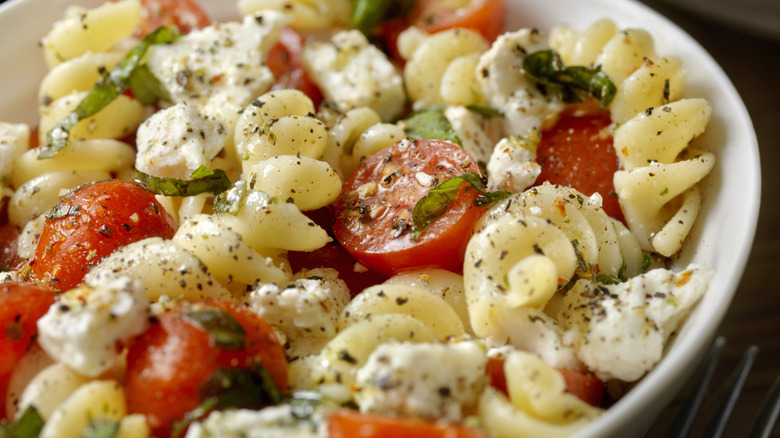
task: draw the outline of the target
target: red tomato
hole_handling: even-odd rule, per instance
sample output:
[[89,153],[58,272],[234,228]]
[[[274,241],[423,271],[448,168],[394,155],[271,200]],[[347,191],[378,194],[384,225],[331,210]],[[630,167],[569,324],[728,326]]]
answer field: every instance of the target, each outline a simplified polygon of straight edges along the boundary
[[55,301],[56,294],[51,290],[35,285],[9,282],[0,284],[0,419],[5,419],[6,409],[5,405],[8,386],[11,376],[18,362],[34,343],[37,336],[37,320],[46,313],[49,308]]
[[19,229],[14,225],[10,223],[0,226],[0,268],[12,270],[18,268],[22,261],[18,256],[17,252],[18,244],[18,239],[21,233]]
[[61,200],[46,221],[35,251],[35,256],[32,266],[32,278],[63,291],[73,288],[80,283],[89,268],[118,248],[149,237],[171,238],[175,231],[173,219],[156,200],[155,195],[147,190],[140,183],[114,180],[108,180],[81,187]]
[[[270,325],[254,313],[231,303],[218,301],[209,301],[201,303],[182,305],[163,315],[143,334],[134,341],[128,349],[125,391],[129,413],[144,413],[155,436],[170,436],[173,424],[201,404],[199,389],[219,368],[246,369],[257,363],[262,364],[282,390],[286,389],[287,365],[283,349]],[[221,348],[210,333],[199,324],[186,315],[189,310],[213,306],[221,309],[234,318],[243,329],[246,337],[245,345],[240,348]]]
[[453,28],[467,28],[479,31],[489,42],[493,42],[504,30],[505,6],[504,0],[471,0],[467,6],[453,8],[452,1],[446,0],[419,0],[412,14],[412,23],[430,34]]
[[285,27],[282,31],[276,44],[271,47],[267,57],[266,64],[273,74],[276,80],[275,84],[271,88],[272,90],[281,89],[296,89],[302,91],[313,101],[315,108],[319,106],[322,99],[322,95],[319,88],[311,79],[305,69],[302,59],[302,53],[305,42],[303,36],[292,28]]
[[[557,369],[563,377],[566,383],[567,391],[593,406],[600,406],[603,398],[605,387],[604,383],[597,377],[593,374],[588,372],[583,373],[576,371],[561,369]],[[491,386],[507,395],[508,393],[506,378],[504,371],[505,359],[489,358],[487,365],[486,370],[491,382]]]
[[573,394],[582,400],[594,406],[600,406],[604,395],[605,385],[598,377],[591,373],[582,373],[570,370],[561,369],[557,370],[562,374],[567,385],[567,391]]
[[622,221],[623,217],[613,183],[613,175],[619,168],[619,161],[612,145],[613,138],[609,128],[611,121],[608,110],[594,109],[592,105],[573,105],[562,113],[553,127],[543,132],[537,151],[537,161],[542,165],[542,171],[537,180],[537,184],[547,181],[556,184],[572,187],[589,196],[596,192],[601,193],[603,200],[603,209],[609,216]]
[[333,231],[339,242],[364,265],[385,275],[420,267],[437,267],[458,272],[462,269],[463,255],[474,224],[482,209],[473,205],[477,195],[476,191],[462,188],[443,215],[415,240],[411,240],[412,210],[418,201],[427,194],[430,186],[423,184],[427,177],[439,182],[469,172],[480,173],[475,160],[463,149],[451,143],[438,140],[418,140],[395,144],[368,157],[345,182],[341,194],[334,207],[335,216]]
[[141,0],[142,8],[141,22],[139,29],[141,36],[148,34],[163,25],[174,25],[183,33],[188,33],[194,30],[208,26],[211,22],[210,18],[197,2],[192,0]]
[[398,437],[411,438],[486,438],[486,434],[476,429],[457,424],[453,424],[400,417],[393,417],[375,414],[362,414],[356,411],[342,410],[330,415],[328,424],[329,438],[394,438]]

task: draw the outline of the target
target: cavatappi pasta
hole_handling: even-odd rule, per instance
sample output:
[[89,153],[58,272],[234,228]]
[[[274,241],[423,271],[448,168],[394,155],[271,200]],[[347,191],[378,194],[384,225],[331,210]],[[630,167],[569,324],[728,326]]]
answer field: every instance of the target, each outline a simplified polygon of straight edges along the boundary
[[[6,419],[18,421],[33,406],[43,421],[40,437],[77,437],[100,424],[112,424],[114,437],[153,437],[157,427],[125,401],[129,346],[165,314],[185,302],[229,301],[270,323],[289,363],[284,397],[263,407],[226,406],[183,418],[186,437],[290,435],[327,437],[329,414],[345,409],[386,416],[446,422],[476,429],[491,437],[571,436],[603,411],[568,392],[558,368],[624,384],[639,380],[661,360],[666,343],[706,291],[713,272],[694,264],[677,273],[658,266],[681,249],[698,215],[703,194],[698,184],[714,166],[715,156],[696,140],[710,122],[711,108],[706,99],[685,96],[685,60],[656,52],[651,34],[603,18],[586,28],[513,29],[491,42],[475,29],[456,28],[430,34],[412,25],[398,36],[398,63],[348,23],[353,3],[346,0],[310,1],[238,0],[241,20],[212,25],[150,48],[141,61],[169,99],[151,106],[124,92],[70,129],[68,144],[51,158],[40,160],[31,135],[46,146],[48,132],[71,114],[104,73],[115,67],[140,40],[134,32],[143,18],[140,0],[121,0],[90,9],[72,7],[42,40],[42,56],[50,69],[37,94],[41,118],[30,125],[0,123],[0,168],[8,222],[20,231],[17,253],[28,264],[35,259],[37,240],[63,196],[85,184],[112,178],[130,181],[136,172],[190,183],[201,169],[222,169],[232,185],[220,194],[156,195],[176,226],[172,238],[150,237],[119,248],[87,271],[82,284],[61,294],[39,322],[37,340],[20,361],[5,392]],[[466,240],[463,268],[450,272],[425,262],[356,290],[333,265],[297,268],[295,255],[334,249],[332,232],[312,215],[337,203],[347,179],[374,154],[411,137],[410,115],[432,111],[480,166],[488,191],[505,190],[505,197],[485,207]],[[541,168],[535,156],[540,139],[568,104],[524,72],[524,60],[533,52],[554,50],[566,66],[599,67],[617,89],[607,108],[612,121],[609,131],[620,167],[612,180],[626,222],[609,217],[602,208],[603,193],[589,196],[574,188],[537,181]],[[304,35],[300,66],[322,93],[322,102],[300,90],[275,87],[268,55],[288,27]],[[507,387],[492,386],[487,365],[497,360]],[[2,274],[6,282],[33,280],[24,268]],[[414,178],[429,189],[442,183],[419,171]],[[364,196],[378,189],[368,183],[347,196]],[[304,416],[299,409],[300,399],[315,400]],[[359,273],[369,269],[359,259],[353,269]],[[375,212],[360,212],[369,221]]]

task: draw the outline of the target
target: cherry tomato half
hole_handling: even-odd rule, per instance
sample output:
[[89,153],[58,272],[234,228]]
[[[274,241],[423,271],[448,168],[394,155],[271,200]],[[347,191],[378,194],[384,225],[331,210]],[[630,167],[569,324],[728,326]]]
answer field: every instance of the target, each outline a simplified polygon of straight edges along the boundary
[[547,181],[556,184],[572,187],[589,196],[597,192],[601,194],[603,199],[603,209],[609,216],[622,221],[623,217],[613,183],[613,175],[619,168],[619,161],[612,145],[613,138],[609,128],[611,121],[608,110],[600,110],[592,104],[573,105],[564,111],[551,129],[543,131],[541,140],[537,150],[537,161],[542,165],[542,171],[537,180],[537,184]]
[[477,193],[462,187],[443,215],[415,240],[409,236],[413,223],[412,210],[416,204],[435,184],[468,172],[480,173],[475,160],[463,149],[449,142],[438,140],[418,140],[398,143],[382,150],[367,158],[346,180],[340,197],[334,206],[335,218],[333,230],[338,241],[365,266],[386,275],[420,267],[437,267],[457,272],[462,270],[463,255],[474,224],[482,209],[474,205]]
[[63,291],[73,288],[81,282],[88,269],[118,248],[149,237],[171,238],[175,231],[173,219],[156,200],[155,195],[147,190],[140,183],[114,180],[106,180],[79,188],[60,201],[47,218],[35,251],[35,258],[32,264],[32,278]]
[[321,91],[311,79],[304,67],[302,59],[303,48],[305,41],[302,35],[290,27],[284,27],[281,32],[277,43],[270,49],[266,60],[266,64],[273,74],[276,82],[270,89],[296,89],[306,94],[312,101],[316,109],[322,101]]
[[[260,363],[270,374],[277,386],[282,390],[286,389],[287,373],[287,364],[283,349],[271,326],[253,312],[228,302],[216,301],[207,301],[199,303],[185,303],[164,314],[144,333],[135,340],[128,349],[125,391],[129,413],[144,414],[155,436],[170,436],[175,422],[183,419],[187,413],[195,409],[203,402],[199,392],[203,384],[220,368],[247,369]],[[218,343],[213,333],[188,316],[188,312],[205,308],[217,308],[230,315],[241,327],[245,335],[245,343],[241,346],[228,348]]]
[[471,0],[464,2],[454,2],[450,0],[419,0],[412,14],[412,23],[428,33],[433,33],[454,28],[468,28],[480,32],[489,42],[493,42],[503,32],[505,13],[505,5],[504,0]]
[[428,421],[401,417],[394,417],[376,414],[365,414],[354,411],[342,410],[334,413],[329,417],[328,430],[330,438],[394,438],[398,437],[413,438],[486,438],[485,434],[478,430],[458,424]]
[[18,362],[34,343],[38,333],[37,324],[38,319],[46,313],[50,306],[54,303],[56,294],[52,290],[31,284],[15,283],[0,283],[0,419],[4,419],[6,415],[6,395],[11,376]]
[[5,225],[0,226],[0,267],[6,269],[12,270],[18,268],[22,261],[17,254],[18,244],[18,240],[21,233],[19,229],[14,225],[10,223],[6,223]]
[[140,35],[143,36],[153,31],[163,25],[175,25],[181,32],[186,34],[194,30],[208,26],[211,22],[210,18],[197,2],[190,0],[141,0],[142,10],[142,19],[139,28]]

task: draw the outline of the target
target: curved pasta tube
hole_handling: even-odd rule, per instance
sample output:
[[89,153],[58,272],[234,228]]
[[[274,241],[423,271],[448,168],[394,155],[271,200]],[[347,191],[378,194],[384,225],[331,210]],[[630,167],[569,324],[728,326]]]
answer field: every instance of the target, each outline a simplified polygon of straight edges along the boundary
[[604,46],[597,57],[593,62],[594,65],[600,65],[605,73],[616,83],[620,83],[639,67],[645,58],[653,58],[655,55],[653,38],[647,31],[640,29],[627,29],[612,37]]
[[[621,170],[615,173],[613,182],[629,227],[643,249],[649,251],[653,250],[665,256],[670,256],[680,248],[685,237],[698,213],[700,197],[697,190],[689,195],[684,196],[683,207],[671,201],[681,194],[689,190],[710,172],[715,162],[714,154],[704,153],[693,158],[669,164],[655,163],[630,170]],[[670,223],[671,217],[680,212],[680,220],[687,219],[683,226],[670,225],[668,232],[661,235],[658,240],[654,240],[654,236]]]
[[506,437],[530,437],[569,436],[600,414],[603,410],[591,406],[566,391],[566,384],[561,374],[535,355],[520,351],[513,351],[507,358],[504,365],[504,371],[507,379],[508,399],[494,390],[490,389],[483,393],[479,407],[479,416],[491,436]]
[[327,162],[338,171],[342,178],[351,173],[354,167],[352,157],[354,146],[362,134],[370,127],[381,122],[381,118],[377,112],[369,107],[358,107],[336,116],[328,123],[330,127],[328,147],[324,153],[322,159]]
[[532,215],[504,214],[486,221],[471,239],[467,247],[464,264],[464,282],[472,328],[478,336],[487,337],[502,330],[494,318],[494,313],[501,309],[544,305],[557,289],[561,280],[566,281],[573,275],[578,263],[571,241],[558,227],[544,219]]
[[624,169],[629,170],[648,165],[649,162],[671,163],[675,161],[680,153],[698,136],[703,133],[711,117],[711,106],[706,100],[699,98],[692,98],[678,101],[638,114],[619,127],[614,134],[613,146]]
[[[461,104],[463,90],[455,91],[452,86],[452,80],[465,81],[467,83],[460,82],[460,87],[467,89],[467,94],[474,93],[472,99],[465,99],[470,103],[475,103],[481,100],[481,91],[478,83],[473,55],[485,52],[490,46],[478,32],[467,29],[454,29],[440,32],[421,40],[409,55],[404,70],[404,79],[409,97],[412,101],[414,109],[420,109],[446,103]],[[458,61],[464,55],[467,59]]]
[[686,73],[682,61],[677,57],[672,56],[662,58],[646,59],[641,66],[628,77],[620,83],[615,96],[610,106],[610,113],[612,121],[618,124],[622,124],[639,114],[644,112],[651,108],[658,107],[671,102],[677,101],[681,97],[686,77]]
[[211,275],[206,265],[175,242],[161,238],[153,237],[132,243],[116,250],[91,269],[86,275],[84,281],[90,284],[103,284],[117,278],[128,276],[139,281],[150,301],[157,301],[163,294],[175,300],[179,299],[191,301],[197,301],[209,298],[222,299],[231,299],[232,295]]
[[284,202],[263,192],[250,190],[241,200],[235,215],[226,213],[219,216],[221,221],[240,235],[246,243],[259,252],[266,248],[300,251],[312,251],[321,247],[328,243],[330,239],[325,231],[300,212],[294,204]]
[[354,297],[341,313],[340,324],[342,329],[360,321],[377,315],[388,314],[405,314],[413,317],[423,322],[431,328],[439,340],[444,340],[452,336],[460,336],[464,334],[463,324],[454,309],[443,299],[419,287],[400,284],[385,284],[369,287]]
[[337,199],[342,187],[342,182],[336,172],[326,162],[303,156],[287,155],[280,155],[259,162],[249,169],[247,177],[251,189],[261,191],[278,198],[294,204],[302,211],[313,210],[328,205]]
[[429,292],[442,297],[455,311],[460,318],[466,332],[473,333],[471,328],[464,288],[463,276],[443,269],[423,269],[425,270],[411,271],[395,275],[387,280],[384,284],[394,285],[398,284],[424,288]]
[[105,419],[120,421],[126,414],[126,407],[122,385],[114,380],[96,380],[83,385],[76,390],[51,414],[40,433],[40,438],[78,438],[91,421]]
[[191,217],[182,223],[171,240],[199,259],[222,285],[231,289],[234,284],[240,284],[239,289],[246,290],[246,286],[251,286],[257,283],[272,283],[280,285],[290,281],[291,273],[286,265],[279,262],[258,252],[243,241],[242,236],[231,229],[214,216],[202,214]]
[[89,382],[89,378],[73,371],[62,363],[54,363],[37,374],[29,383],[21,394],[18,404],[17,412],[21,413],[31,406],[35,407],[44,420],[48,419],[67,398],[80,387]]
[[381,314],[358,322],[347,327],[326,344],[321,353],[304,362],[295,361],[291,365],[291,387],[304,388],[318,384],[335,382],[348,386],[354,383],[357,370],[366,363],[367,359],[377,346],[391,340],[402,342],[435,342],[438,338],[431,328],[423,322],[407,314]]
[[141,3],[137,0],[125,0],[117,2],[107,2],[93,9],[73,8],[69,10],[65,18],[55,23],[51,31],[42,40],[45,60],[49,68],[53,68],[61,62],[81,55],[89,51],[96,52],[105,52],[122,39],[130,36],[141,20]]
[[550,46],[557,51],[567,65],[588,65],[592,64],[606,44],[620,31],[612,19],[604,18],[594,22],[585,30],[581,34],[568,27],[563,26],[554,28],[551,33],[550,38]]
[[298,90],[282,90],[265,93],[247,107],[237,121],[234,141],[237,154],[243,161],[244,174],[248,173],[249,169],[260,161],[280,155],[299,155],[319,159],[323,154],[328,142],[327,128],[321,121],[314,117],[314,109],[311,100]]
[[319,30],[337,27],[343,27],[347,24],[345,17],[349,17],[353,6],[349,0],[238,0],[238,9],[242,15],[251,15],[258,11],[265,9],[274,9],[283,12],[291,18],[290,26],[297,29],[314,30]]
[[34,343],[19,359],[6,381],[5,400],[5,412],[1,413],[5,415],[5,418],[12,419],[23,412],[25,407],[21,407],[22,398],[25,391],[29,385],[41,372],[54,363],[53,359],[41,348],[39,344]]
[[88,52],[64,62],[51,69],[44,78],[39,87],[38,97],[40,105],[46,105],[51,102],[75,92],[83,92],[91,90],[101,76],[100,72],[104,70],[110,70],[122,59],[123,54],[115,52],[96,53]]
[[[145,107],[137,100],[124,95],[119,95],[97,113],[80,121],[70,129],[70,139],[92,139],[105,138],[116,139],[124,137],[134,132],[147,116]],[[59,99],[42,108],[39,126],[40,144],[46,144],[46,133],[52,129],[61,121],[70,115],[86,95],[86,92],[75,92]]]
[[406,133],[402,128],[396,125],[388,123],[381,123],[370,126],[360,134],[360,136],[354,144],[352,155],[352,166],[351,170],[358,167],[362,160],[385,148],[401,141],[406,138]]
[[18,187],[31,179],[49,172],[64,171],[100,170],[113,173],[125,171],[133,168],[135,153],[132,147],[122,142],[108,139],[93,139],[81,141],[72,141],[53,158],[44,160],[37,160],[38,150],[34,149],[29,150],[20,156],[15,162],[11,181],[14,186]]

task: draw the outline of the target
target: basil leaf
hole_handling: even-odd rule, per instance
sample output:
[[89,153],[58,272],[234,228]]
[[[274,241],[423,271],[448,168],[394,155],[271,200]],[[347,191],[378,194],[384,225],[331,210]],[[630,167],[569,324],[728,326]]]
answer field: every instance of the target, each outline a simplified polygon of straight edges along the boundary
[[280,404],[283,400],[283,396],[267,369],[259,364],[254,364],[250,369],[218,368],[199,389],[199,394],[202,400],[214,399],[213,404],[214,409],[240,408],[259,409],[270,404]]
[[170,102],[171,98],[167,90],[157,78],[152,74],[147,65],[143,64],[135,68],[130,75],[128,84],[130,89],[137,100],[146,105],[153,105],[162,100]]
[[88,425],[81,434],[79,438],[113,438],[117,435],[119,428],[119,422],[111,419],[100,418],[98,419],[91,420]]
[[649,254],[644,254],[643,259],[640,264],[640,271],[643,273],[647,272],[647,271],[650,267],[654,261],[652,256]]
[[608,106],[615,96],[617,88],[608,75],[601,71],[601,66],[591,68],[582,66],[564,66],[561,57],[553,50],[541,50],[527,55],[523,61],[522,68],[525,74],[540,84],[556,91],[560,99],[567,103],[574,103],[579,102],[588,97],[595,97],[598,101],[601,108]]
[[185,313],[186,317],[203,327],[212,337],[215,343],[219,348],[226,349],[238,349],[243,348],[246,344],[246,333],[242,326],[228,313],[221,309],[214,307],[198,307],[190,310]]
[[414,114],[406,120],[406,126],[405,130],[411,139],[437,139],[450,142],[462,147],[462,142],[446,117],[443,109],[433,109]]
[[393,18],[402,16],[409,12],[414,4],[414,0],[355,0],[353,4],[353,8],[349,23],[351,27],[359,29],[364,33],[368,33],[375,27],[383,22]]
[[467,105],[467,109],[482,116],[487,118],[498,117],[503,117],[504,115],[503,111],[498,108],[491,107],[486,105],[476,104],[471,105]]
[[67,116],[46,133],[46,145],[40,147],[38,159],[52,158],[68,144],[70,129],[82,120],[97,113],[128,89],[131,74],[138,66],[151,45],[171,43],[176,40],[179,34],[173,27],[163,26],[149,34],[137,45],[110,71],[103,71],[101,77],[72,113]]
[[138,170],[135,171],[135,179],[146,186],[151,192],[167,196],[179,196],[184,197],[193,196],[208,192],[214,194],[219,194],[230,188],[232,184],[223,170],[219,169],[212,170],[202,165],[190,175],[193,179],[189,180],[167,177],[158,177],[149,175]]
[[30,406],[24,411],[20,417],[11,422],[4,420],[0,423],[0,438],[37,438],[45,423],[43,419],[35,407]]
[[494,192],[487,192],[486,188],[479,175],[473,172],[469,172],[459,176],[453,177],[430,189],[428,193],[416,203],[412,211],[413,227],[410,236],[412,240],[417,240],[421,234],[425,231],[438,219],[445,213],[447,208],[457,194],[462,184],[467,183],[481,194],[475,201],[476,206],[486,206],[509,196],[512,194],[504,189]]

